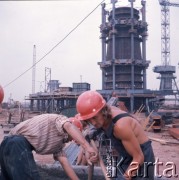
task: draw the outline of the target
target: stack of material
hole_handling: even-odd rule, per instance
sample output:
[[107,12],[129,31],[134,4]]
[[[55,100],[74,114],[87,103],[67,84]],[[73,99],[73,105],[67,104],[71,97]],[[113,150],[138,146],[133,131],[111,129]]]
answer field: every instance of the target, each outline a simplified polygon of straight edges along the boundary
[[169,128],[169,134],[174,137],[174,138],[179,140],[179,128]]
[[161,122],[162,124],[161,116],[157,114],[155,114],[151,116],[153,122],[151,123],[153,124],[152,128],[154,132],[160,132],[161,130]]

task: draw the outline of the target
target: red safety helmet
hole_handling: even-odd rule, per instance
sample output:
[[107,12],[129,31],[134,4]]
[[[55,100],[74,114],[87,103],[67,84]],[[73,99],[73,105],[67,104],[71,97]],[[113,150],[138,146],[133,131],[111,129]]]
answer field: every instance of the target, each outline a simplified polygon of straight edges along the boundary
[[83,130],[83,126],[80,120],[75,116],[76,117],[71,117],[69,118],[70,122],[74,125],[81,131]]
[[77,110],[79,114],[78,119],[82,120],[86,120],[91,118],[95,116],[106,104],[106,103],[105,99],[101,96],[101,94],[96,91],[89,90],[84,92],[78,97],[76,105]]
[[0,104],[1,104],[4,98],[4,92],[2,86],[0,84]]

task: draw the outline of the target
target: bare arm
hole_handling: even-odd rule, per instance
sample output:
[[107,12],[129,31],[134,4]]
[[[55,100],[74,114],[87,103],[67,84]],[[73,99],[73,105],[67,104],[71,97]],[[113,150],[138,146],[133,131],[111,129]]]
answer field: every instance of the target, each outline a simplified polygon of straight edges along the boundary
[[69,178],[75,180],[79,180],[79,179],[72,167],[67,158],[65,152],[61,151],[61,152],[54,156],[54,159],[59,161],[66,173]]
[[[127,179],[131,179],[131,177],[135,175],[140,165],[143,164],[144,160],[144,156],[137,138],[133,131],[131,124],[131,120],[128,118],[123,119],[125,120],[121,120],[116,123],[114,129],[114,136],[122,141],[122,143],[124,146],[126,150],[131,156],[133,158],[131,164],[126,171],[124,175],[126,178]],[[128,177],[129,175],[129,178],[127,178]]]
[[63,127],[72,138],[77,142],[85,149],[89,147],[90,147],[89,143],[87,142],[80,131],[74,126],[69,122],[66,122],[63,126]]
[[85,155],[88,163],[91,164],[92,161],[94,163],[98,161],[98,155],[95,149],[91,146],[90,145],[83,136],[81,132],[73,125],[70,122],[66,122],[63,127],[67,132],[75,141],[81,145],[84,150],[85,148]]

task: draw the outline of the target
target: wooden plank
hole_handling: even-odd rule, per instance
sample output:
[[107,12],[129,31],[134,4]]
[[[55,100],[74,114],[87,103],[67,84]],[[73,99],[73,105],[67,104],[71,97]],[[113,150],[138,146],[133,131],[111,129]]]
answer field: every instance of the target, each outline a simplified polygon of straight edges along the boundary
[[167,141],[162,139],[151,137],[149,137],[149,139],[154,141],[158,142],[163,145],[165,145],[169,144],[167,145],[172,144],[178,144],[179,146],[179,142],[177,142]]

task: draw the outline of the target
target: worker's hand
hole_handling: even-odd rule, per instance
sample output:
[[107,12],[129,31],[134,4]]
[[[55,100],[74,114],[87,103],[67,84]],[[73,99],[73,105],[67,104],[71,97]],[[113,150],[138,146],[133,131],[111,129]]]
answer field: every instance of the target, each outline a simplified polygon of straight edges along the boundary
[[97,163],[99,159],[99,156],[97,152],[95,155],[90,157],[90,162],[95,163]]
[[93,148],[91,147],[87,147],[89,148],[85,149],[85,156],[87,161],[89,165],[92,165],[92,163],[96,163],[98,160],[98,155],[97,151]]

